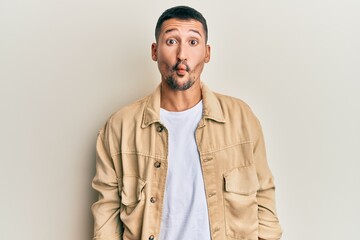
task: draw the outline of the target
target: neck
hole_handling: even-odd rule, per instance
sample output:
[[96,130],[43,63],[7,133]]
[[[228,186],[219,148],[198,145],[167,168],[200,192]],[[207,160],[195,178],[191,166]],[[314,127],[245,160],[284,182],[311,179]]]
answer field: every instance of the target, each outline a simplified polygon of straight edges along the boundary
[[189,109],[195,106],[202,98],[200,81],[196,81],[189,89],[183,91],[175,90],[171,89],[168,85],[167,83],[163,82],[161,84],[161,108],[162,108],[168,111],[176,111],[174,112],[183,111]]

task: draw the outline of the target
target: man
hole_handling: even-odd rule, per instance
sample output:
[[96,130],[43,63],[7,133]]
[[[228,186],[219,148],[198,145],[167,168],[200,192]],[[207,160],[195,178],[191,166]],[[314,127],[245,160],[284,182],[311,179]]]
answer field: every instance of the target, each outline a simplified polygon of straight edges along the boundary
[[153,94],[122,109],[112,116],[99,134],[97,145],[96,175],[93,181],[93,188],[99,192],[99,199],[92,207],[95,222],[94,239],[102,240],[119,239],[129,240],[150,239],[173,240],[188,239],[206,240],[235,239],[280,239],[281,231],[276,213],[273,178],[267,163],[262,132],[259,122],[246,104],[240,100],[211,92],[201,81],[200,76],[204,66],[210,59],[210,47],[207,43],[208,33],[206,21],[200,13],[190,7],[180,6],[166,10],[160,17],[157,23],[155,32],[156,42],[152,44],[152,59],[157,62],[161,77],[161,83]]

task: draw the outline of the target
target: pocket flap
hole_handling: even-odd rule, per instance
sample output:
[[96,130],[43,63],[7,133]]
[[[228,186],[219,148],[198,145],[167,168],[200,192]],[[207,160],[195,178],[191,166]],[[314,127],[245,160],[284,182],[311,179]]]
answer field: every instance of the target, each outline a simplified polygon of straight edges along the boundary
[[224,172],[225,187],[225,191],[244,195],[249,195],[255,193],[259,188],[259,184],[254,164],[251,165],[246,167],[235,168],[225,173]]
[[128,206],[131,205],[135,204],[141,200],[141,193],[146,184],[147,183],[143,180],[135,176],[124,176],[122,180],[121,201],[123,204]]

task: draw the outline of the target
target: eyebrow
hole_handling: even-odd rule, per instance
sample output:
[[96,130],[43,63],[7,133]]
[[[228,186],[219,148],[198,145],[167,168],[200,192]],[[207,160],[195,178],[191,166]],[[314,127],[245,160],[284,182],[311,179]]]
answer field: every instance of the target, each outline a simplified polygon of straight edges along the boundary
[[[189,32],[193,32],[197,34],[201,37],[202,37],[201,33],[199,31],[192,29],[190,29]],[[165,34],[175,31],[179,31],[175,28],[170,29],[166,30],[164,34]]]

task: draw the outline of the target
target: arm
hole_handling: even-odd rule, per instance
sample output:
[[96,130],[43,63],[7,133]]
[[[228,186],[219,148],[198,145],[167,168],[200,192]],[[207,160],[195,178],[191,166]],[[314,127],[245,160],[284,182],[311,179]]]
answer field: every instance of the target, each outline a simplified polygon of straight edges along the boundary
[[282,232],[276,212],[275,199],[275,187],[272,174],[269,168],[266,158],[266,153],[263,135],[260,124],[259,126],[259,130],[257,139],[254,144],[253,152],[257,171],[257,176],[259,181],[260,187],[257,193],[258,208],[259,230],[259,240],[277,240],[281,238]]
[[96,174],[92,183],[93,188],[99,193],[99,200],[93,204],[92,211],[94,218],[94,236],[93,240],[122,240],[122,224],[119,217],[120,207],[120,200],[118,184],[118,179],[114,168],[113,159],[110,153],[108,142],[105,139],[103,129],[99,134],[96,146]]

